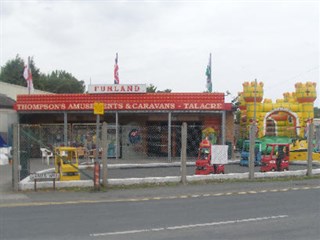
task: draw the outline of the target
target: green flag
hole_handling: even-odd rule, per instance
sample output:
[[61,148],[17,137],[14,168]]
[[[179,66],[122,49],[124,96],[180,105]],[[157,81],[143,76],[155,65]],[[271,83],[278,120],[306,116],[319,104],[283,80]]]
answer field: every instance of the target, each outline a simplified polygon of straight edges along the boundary
[[207,82],[206,87],[207,85],[207,91],[211,93],[212,91],[212,87],[211,72],[211,54],[210,52],[209,62],[206,69]]

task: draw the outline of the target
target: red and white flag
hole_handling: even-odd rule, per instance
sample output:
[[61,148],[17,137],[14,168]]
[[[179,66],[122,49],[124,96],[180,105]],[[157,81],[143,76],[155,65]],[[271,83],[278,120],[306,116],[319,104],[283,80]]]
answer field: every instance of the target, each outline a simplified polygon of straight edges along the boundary
[[116,56],[114,68],[114,84],[119,84],[119,74],[118,69],[119,71],[118,62],[118,54],[117,52]]
[[27,86],[29,94],[34,91],[33,84],[32,75],[30,66],[29,62],[30,64],[30,57],[28,60],[28,66],[27,64],[24,68],[23,76],[25,79],[27,83]]

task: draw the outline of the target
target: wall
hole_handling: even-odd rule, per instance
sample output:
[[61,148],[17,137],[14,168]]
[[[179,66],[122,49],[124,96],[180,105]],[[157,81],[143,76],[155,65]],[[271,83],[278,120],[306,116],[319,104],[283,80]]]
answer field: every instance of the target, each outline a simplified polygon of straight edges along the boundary
[[[21,86],[7,83],[5,82],[1,82],[0,80],[0,93],[4,94],[6,95],[12,99],[17,100],[17,95],[22,94],[28,94],[28,88],[26,87]],[[51,94],[53,93],[37,90],[35,89],[33,93],[36,94]]]
[[18,121],[18,116],[16,112],[16,111],[8,109],[0,109],[0,133],[4,140],[6,141],[8,145],[11,145],[12,141],[12,135],[11,137],[12,129],[12,124],[19,122]]

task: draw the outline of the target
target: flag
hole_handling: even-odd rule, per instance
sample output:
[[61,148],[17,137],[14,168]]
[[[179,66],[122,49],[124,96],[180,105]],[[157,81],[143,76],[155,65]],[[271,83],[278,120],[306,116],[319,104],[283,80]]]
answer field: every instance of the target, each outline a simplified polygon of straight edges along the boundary
[[212,87],[211,72],[211,54],[210,52],[209,62],[206,69],[207,83],[206,82],[207,91],[211,93],[212,91]]
[[34,90],[33,85],[32,74],[30,66],[30,58],[28,58],[28,63],[24,68],[23,76],[25,79],[27,83],[28,93],[33,92]]
[[114,84],[119,84],[119,76],[118,69],[119,71],[118,62],[118,52],[116,55],[114,69]]

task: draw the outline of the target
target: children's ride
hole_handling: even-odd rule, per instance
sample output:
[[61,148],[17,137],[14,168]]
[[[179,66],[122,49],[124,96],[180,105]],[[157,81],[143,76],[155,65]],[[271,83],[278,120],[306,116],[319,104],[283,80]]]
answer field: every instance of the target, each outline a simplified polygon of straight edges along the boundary
[[[307,160],[308,158],[308,144],[307,140],[294,140],[292,144],[290,146],[290,161],[299,160]],[[313,149],[312,156],[312,160],[320,161],[320,152],[316,150],[318,149]]]
[[274,143],[270,143],[272,144],[267,144],[265,152],[265,155],[262,156],[260,172],[276,171],[285,171],[289,170],[289,162],[290,144]]
[[76,180],[80,180],[80,176],[78,168],[78,161],[77,148],[73,147],[58,147],[56,148],[55,149],[55,173],[59,173],[60,179],[60,181]]
[[317,98],[316,86],[316,82],[296,83],[295,86],[295,92],[285,92],[282,99],[277,99],[275,103],[270,99],[264,97],[263,82],[258,83],[254,81],[250,83],[248,82],[243,83],[243,92],[239,93],[239,108],[241,112],[240,121],[240,128],[239,130],[241,138],[248,138],[249,134],[249,126],[254,122],[256,122],[257,126],[256,138],[261,138],[265,136],[272,136],[296,138],[305,138],[306,136],[308,124],[312,122],[314,118],[314,103]]
[[[250,151],[250,142],[249,140],[245,140],[243,143],[243,147],[241,153],[240,166],[247,166],[249,165]],[[256,166],[260,166],[261,164],[261,151],[262,145],[261,141],[257,140],[255,141],[254,158],[254,165]]]
[[212,145],[209,140],[205,139],[200,143],[199,148],[198,158],[196,162],[196,167],[195,174],[198,175],[219,174],[224,174],[225,170],[224,168],[224,164],[226,164],[228,160],[227,154],[227,150],[228,146],[220,145]]

